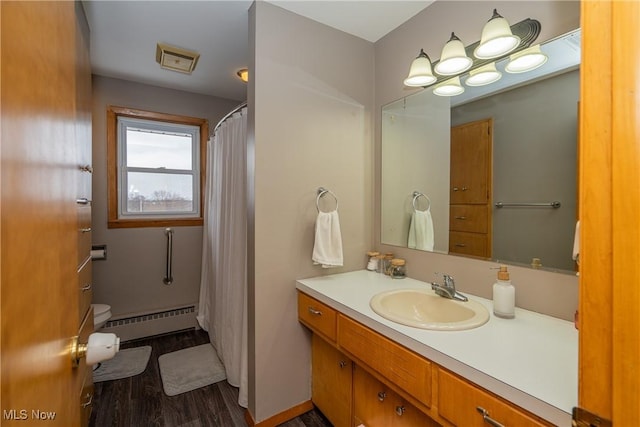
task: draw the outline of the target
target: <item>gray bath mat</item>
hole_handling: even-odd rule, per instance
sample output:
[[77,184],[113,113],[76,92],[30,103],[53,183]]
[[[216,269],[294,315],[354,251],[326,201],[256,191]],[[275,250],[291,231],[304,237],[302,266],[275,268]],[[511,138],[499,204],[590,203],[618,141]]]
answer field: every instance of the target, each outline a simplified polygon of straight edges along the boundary
[[150,346],[144,346],[121,350],[111,359],[102,362],[98,368],[93,371],[93,382],[97,382],[121,379],[137,375],[143,372],[146,368],[152,350]]
[[215,383],[226,379],[225,370],[214,348],[211,344],[205,344],[199,346],[193,347],[162,355],[158,359],[163,386],[165,393],[169,396],[173,396]]

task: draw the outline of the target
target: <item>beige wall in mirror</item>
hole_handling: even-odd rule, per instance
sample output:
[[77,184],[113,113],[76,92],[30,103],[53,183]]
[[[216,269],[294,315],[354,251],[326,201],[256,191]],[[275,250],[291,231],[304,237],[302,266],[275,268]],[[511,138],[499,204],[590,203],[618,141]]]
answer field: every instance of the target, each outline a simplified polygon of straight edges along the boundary
[[[577,65],[566,68],[551,79],[541,80],[538,84],[562,87],[566,97],[560,102],[555,92],[535,108],[522,106],[523,98],[530,98],[532,89],[538,96],[539,89],[516,88],[501,94],[506,100],[496,102],[497,98],[467,99],[463,102],[424,94],[432,90],[406,88],[403,84],[411,62],[422,48],[437,62],[442,48],[453,30],[466,46],[479,40],[482,28],[496,4],[486,1],[437,1],[376,43],[376,106],[380,112],[376,118],[376,225],[374,247],[407,259],[408,276],[427,281],[437,280],[435,272],[451,274],[462,291],[489,298],[495,277],[496,260],[510,263],[511,276],[516,290],[516,306],[571,320],[577,305],[577,280],[571,258],[576,215],[576,126],[579,70]],[[494,218],[490,258],[448,256],[449,186],[450,174],[446,143],[451,126],[488,117],[493,118],[493,155],[491,213]],[[562,37],[580,27],[580,1],[504,1],[497,5],[499,13],[513,24],[528,18],[540,21],[541,31],[536,43],[542,43]],[[411,197],[415,190],[428,194],[435,233],[433,252],[409,249],[407,232],[412,210]],[[438,138],[438,154],[423,148],[415,152],[397,141],[408,141],[406,129],[395,138],[393,147],[386,145],[386,139],[392,132],[388,124],[417,123],[417,117],[400,117],[400,111],[435,109],[428,123],[439,122],[435,130],[422,128],[422,140]],[[547,169],[541,178],[523,177],[520,183],[502,177],[509,173],[508,168],[522,169],[522,164],[512,158],[526,159],[527,168],[533,157],[553,156],[558,166],[535,166],[531,169]],[[512,117],[500,119],[497,114],[483,111],[486,104],[509,102],[503,109],[523,112],[526,129]],[[561,201],[561,208],[509,208],[495,209],[494,202],[548,202]],[[533,232],[531,214],[542,215],[537,221],[547,224],[551,215],[564,218],[556,228],[540,232]],[[529,152],[517,155],[501,150],[500,139],[510,142],[510,149],[521,143],[529,145]],[[393,172],[393,162],[404,158],[402,169],[424,181],[416,183]],[[551,135],[551,121],[559,121],[558,109],[563,109],[563,136]],[[568,146],[553,154],[549,153],[550,148],[557,148],[559,138],[569,140]],[[530,264],[533,257],[542,258],[543,269],[531,269]],[[540,237],[541,242],[551,242],[551,249],[537,247],[532,237]],[[455,110],[435,113],[436,103],[449,105]],[[514,241],[534,246],[529,250],[512,245]],[[538,148],[529,141],[538,139],[548,144]],[[429,101],[429,106],[416,107],[418,98]],[[521,223],[514,225],[510,216],[520,216]],[[553,190],[543,194],[533,192],[544,188]],[[392,207],[387,206],[387,196],[396,197],[390,203]],[[546,117],[534,118],[543,109]],[[395,215],[396,224],[386,224]],[[553,169],[561,169],[559,174],[548,173]],[[579,56],[579,42],[575,49]],[[399,182],[403,187],[393,188]]]

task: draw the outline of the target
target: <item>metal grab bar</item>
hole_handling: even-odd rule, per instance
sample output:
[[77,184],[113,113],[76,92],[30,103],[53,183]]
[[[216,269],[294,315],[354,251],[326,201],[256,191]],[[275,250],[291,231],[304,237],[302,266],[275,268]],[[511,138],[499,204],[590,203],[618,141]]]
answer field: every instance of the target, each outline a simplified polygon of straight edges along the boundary
[[166,274],[163,280],[164,285],[169,285],[173,283],[172,270],[172,262],[173,230],[170,228],[166,228],[165,233],[167,237],[167,241],[166,264]]
[[550,207],[556,209],[561,207],[561,202],[557,201],[551,201],[553,202],[531,203],[512,203],[496,202],[495,205],[497,208],[510,207]]

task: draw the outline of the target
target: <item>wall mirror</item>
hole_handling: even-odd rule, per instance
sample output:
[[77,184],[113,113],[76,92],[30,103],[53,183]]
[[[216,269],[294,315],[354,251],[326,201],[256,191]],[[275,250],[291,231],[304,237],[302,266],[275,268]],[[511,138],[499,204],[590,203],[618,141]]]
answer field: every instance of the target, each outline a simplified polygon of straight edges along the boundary
[[[541,50],[550,58],[543,66],[527,73],[513,74],[504,72],[505,59],[496,65],[503,75],[497,83],[478,87],[466,87],[463,94],[451,97],[436,96],[430,87],[384,106],[382,110],[382,154],[381,243],[449,254],[472,256],[510,264],[570,272],[574,272],[573,247],[577,208],[577,126],[579,91],[580,29],[541,44]],[[465,199],[476,184],[477,174],[486,174],[486,187],[480,189],[486,200]],[[488,134],[488,148],[480,153],[473,131]],[[417,240],[424,239],[423,221],[428,211],[427,245],[416,244],[415,232],[423,233]],[[461,183],[460,179],[471,179],[471,184]]]

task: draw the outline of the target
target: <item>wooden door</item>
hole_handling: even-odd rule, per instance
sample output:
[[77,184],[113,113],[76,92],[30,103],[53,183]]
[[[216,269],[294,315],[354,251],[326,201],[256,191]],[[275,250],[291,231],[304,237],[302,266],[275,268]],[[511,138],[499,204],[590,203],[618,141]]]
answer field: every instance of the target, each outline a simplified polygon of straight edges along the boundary
[[451,128],[451,147],[450,204],[484,204],[490,201],[489,187],[491,183],[491,139],[492,119],[487,119],[456,126]]
[[583,1],[582,6],[582,45],[580,133],[580,197],[581,245],[579,323],[580,328],[579,373],[579,407],[612,421],[614,426],[640,426],[640,223],[640,107],[638,99],[640,88],[640,35],[637,30],[640,24],[640,3],[628,1]]
[[492,146],[493,120],[490,118],[463,124],[451,128],[450,201],[449,242],[449,253],[467,255],[485,258],[491,258],[492,234]]
[[71,338],[78,334],[78,296],[76,286],[76,188],[74,179],[77,169],[75,139],[76,90],[75,43],[76,14],[74,2],[1,2],[1,144],[1,243],[0,247],[2,352],[1,367],[1,413],[3,426],[39,424],[44,419],[47,426],[77,426],[80,420],[79,383],[83,380],[72,366],[69,349]]

